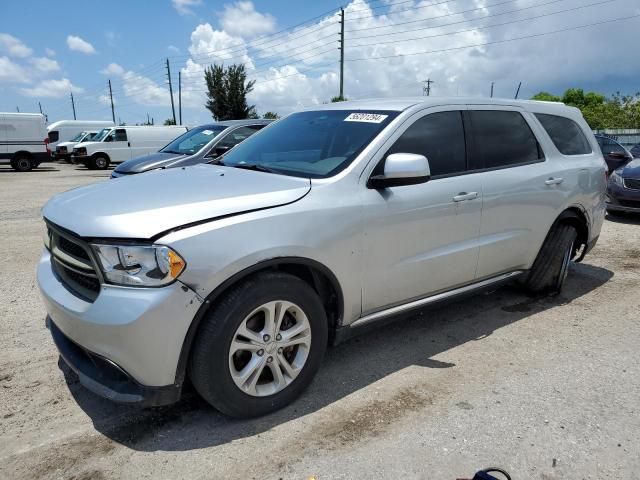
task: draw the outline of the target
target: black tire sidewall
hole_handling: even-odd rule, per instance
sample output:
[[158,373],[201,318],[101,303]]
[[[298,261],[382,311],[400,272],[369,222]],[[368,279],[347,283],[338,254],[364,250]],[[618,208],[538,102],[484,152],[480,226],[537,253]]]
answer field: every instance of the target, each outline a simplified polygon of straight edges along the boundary
[[[89,163],[90,169],[101,170],[106,170],[109,166],[110,161],[109,160],[106,156],[102,155],[97,155],[93,157],[92,157]],[[101,159],[105,162],[105,166],[103,167],[99,166],[98,163]]]
[[[225,414],[236,417],[249,417],[262,415],[279,409],[290,403],[304,391],[318,370],[327,345],[328,329],[326,315],[320,299],[311,287],[296,277],[285,274],[269,274],[255,276],[251,281],[244,283],[229,295],[202,320],[208,323],[206,327],[199,330],[199,335],[194,346],[190,372],[196,390],[210,403]],[[228,357],[231,342],[241,321],[255,309],[261,305],[274,300],[285,300],[296,304],[303,310],[310,323],[312,339],[308,358],[303,369],[294,381],[282,391],[266,397],[255,397],[242,392],[235,384],[229,371]]]
[[[21,157],[17,157],[11,161],[11,165],[16,171],[23,172],[31,171],[34,167],[33,161],[28,157],[24,156],[19,156]],[[20,163],[22,162],[26,162],[21,167]]]

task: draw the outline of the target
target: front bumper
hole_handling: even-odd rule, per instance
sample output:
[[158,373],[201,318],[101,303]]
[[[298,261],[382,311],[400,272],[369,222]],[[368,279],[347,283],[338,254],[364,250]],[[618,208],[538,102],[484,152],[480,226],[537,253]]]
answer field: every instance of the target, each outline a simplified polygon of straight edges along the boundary
[[72,163],[75,164],[86,164],[87,161],[89,157],[85,155],[83,156],[79,156],[72,154],[71,153],[70,158]]
[[[153,404],[154,400],[166,401],[165,393],[158,395],[153,392],[177,390],[178,397],[182,379],[177,375],[180,356],[185,335],[203,300],[195,292],[179,282],[160,288],[132,288],[102,285],[99,294],[94,302],[83,300],[67,289],[53,271],[49,252],[45,250],[40,260],[37,271],[37,280],[50,320],[52,334],[61,354],[70,367],[79,373],[82,383],[92,391],[117,401],[132,403]],[[115,384],[111,381],[114,368],[122,373]],[[87,367],[87,362],[92,363],[92,368]]]
[[610,181],[607,189],[606,206],[607,210],[634,213],[640,213],[640,190],[632,189],[617,185]]

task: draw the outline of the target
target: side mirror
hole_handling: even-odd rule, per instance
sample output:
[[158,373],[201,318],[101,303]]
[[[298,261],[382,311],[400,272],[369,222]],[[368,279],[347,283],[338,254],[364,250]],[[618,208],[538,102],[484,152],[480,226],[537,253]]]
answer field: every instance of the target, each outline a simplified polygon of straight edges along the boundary
[[608,154],[611,158],[620,159],[625,159],[627,158],[627,154],[625,152],[617,151],[613,151]]
[[383,174],[370,177],[367,183],[367,187],[373,189],[382,189],[391,187],[420,184],[427,182],[430,178],[430,170],[429,163],[426,157],[422,155],[407,153],[395,153],[388,156],[385,161],[384,170]]

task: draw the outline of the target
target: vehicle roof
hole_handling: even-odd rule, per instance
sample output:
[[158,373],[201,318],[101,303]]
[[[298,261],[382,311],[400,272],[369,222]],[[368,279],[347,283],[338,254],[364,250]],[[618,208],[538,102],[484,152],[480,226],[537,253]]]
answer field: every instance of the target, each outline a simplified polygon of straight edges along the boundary
[[44,115],[39,113],[28,113],[8,112],[0,112],[0,115],[6,116],[10,116],[35,117],[40,117],[44,118]]
[[479,97],[454,97],[418,96],[416,97],[378,98],[357,100],[317,105],[304,109],[307,110],[382,110],[403,111],[411,107],[421,105],[425,107],[451,105],[485,105],[508,106],[518,106],[528,110],[533,109],[537,111],[565,111],[568,109],[574,109],[560,102],[555,102]]
[[268,119],[244,119],[242,120],[229,120],[216,122],[206,125],[210,125],[212,126],[216,125],[233,126],[252,125],[259,124],[268,124],[274,120]]
[[89,126],[112,126],[115,124],[111,121],[105,120],[92,120],[94,121],[89,120],[85,121],[86,120],[59,120],[48,125],[49,129],[67,125],[71,125],[71,126],[75,125],[80,126],[84,125]]

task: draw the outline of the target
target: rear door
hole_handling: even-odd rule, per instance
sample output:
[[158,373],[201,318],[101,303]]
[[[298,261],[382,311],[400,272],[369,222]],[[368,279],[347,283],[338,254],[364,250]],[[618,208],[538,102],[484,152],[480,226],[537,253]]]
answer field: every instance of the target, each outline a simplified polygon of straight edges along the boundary
[[472,282],[475,276],[478,254],[477,240],[480,227],[482,200],[482,185],[476,175],[467,175],[465,136],[461,109],[440,108],[421,113],[409,120],[401,130],[392,137],[382,151],[382,158],[368,177],[383,172],[385,157],[392,153],[412,153],[425,155],[430,163],[431,179],[423,184],[393,187],[382,190],[364,189],[364,254],[362,307],[363,314]]
[[541,134],[540,128],[530,114],[517,107],[489,106],[469,106],[466,126],[471,138],[470,166],[477,171],[482,184],[483,198],[482,221],[479,238],[480,246],[476,279],[481,279],[510,271],[529,267],[548,231],[549,226],[564,201],[563,166],[561,162],[546,158],[534,130]]
[[104,141],[107,142],[107,152],[110,158],[111,162],[116,163],[125,161],[131,159],[131,149],[129,146],[128,131],[124,128],[115,128],[107,137]]
[[8,158],[8,143],[9,139],[8,134],[8,130],[10,126],[8,120],[4,115],[0,114],[0,159],[4,159]]

